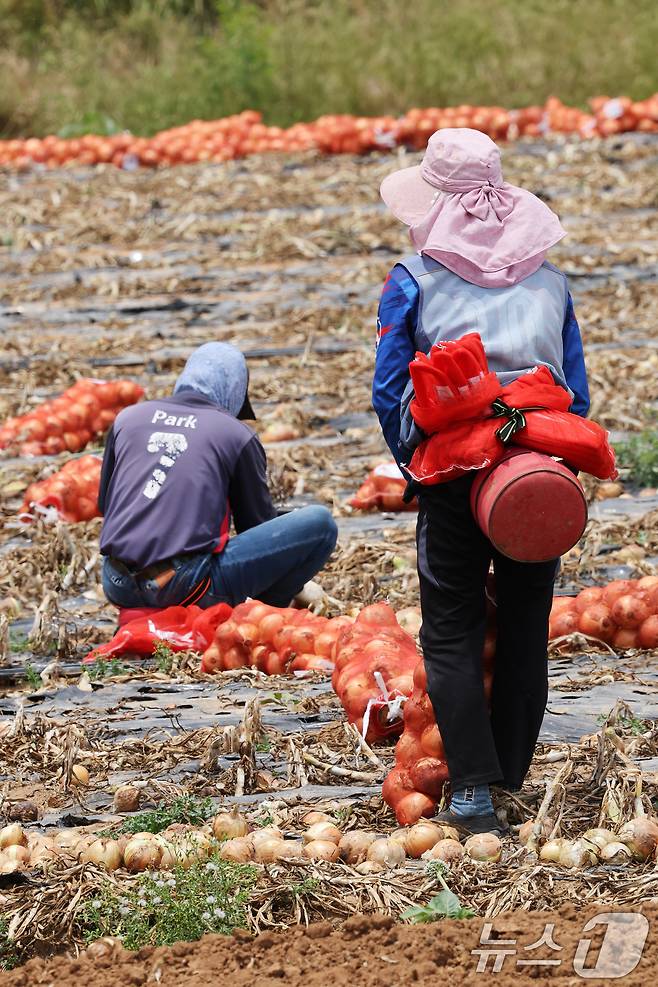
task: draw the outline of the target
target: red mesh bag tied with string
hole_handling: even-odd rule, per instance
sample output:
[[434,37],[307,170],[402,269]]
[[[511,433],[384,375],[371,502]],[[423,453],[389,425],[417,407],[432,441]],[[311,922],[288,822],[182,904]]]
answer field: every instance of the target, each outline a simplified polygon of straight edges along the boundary
[[[430,436],[418,446],[407,469],[415,481],[428,485],[449,481],[470,470],[485,468],[501,460],[509,443],[563,459],[571,466],[602,479],[613,479],[616,475],[614,453],[608,441],[608,433],[596,423],[570,413],[571,396],[555,382],[549,369],[541,365],[495,393],[492,378],[479,354],[482,345],[477,333],[443,346],[434,358],[435,364],[441,356],[441,380],[452,373],[457,386],[437,385],[432,391],[431,382],[440,378],[433,372],[430,374],[426,357],[409,365],[414,385],[417,378],[421,380],[421,390],[411,404],[413,418]],[[478,364],[480,375],[465,381],[465,373]],[[476,347],[472,337],[481,343]]]

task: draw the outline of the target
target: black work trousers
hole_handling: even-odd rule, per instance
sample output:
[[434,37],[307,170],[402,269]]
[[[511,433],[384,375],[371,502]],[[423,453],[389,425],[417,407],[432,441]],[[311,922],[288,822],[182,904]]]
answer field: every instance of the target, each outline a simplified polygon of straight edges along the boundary
[[[501,555],[479,529],[472,515],[469,502],[472,474],[447,483],[423,488],[419,494],[420,507],[417,532],[418,563],[422,614],[421,643],[424,655],[429,695],[445,748],[453,789],[483,783],[499,783],[510,789],[520,789],[530,764],[545,711],[548,691],[547,649],[549,616],[558,562],[520,563]],[[485,699],[482,664],[486,624],[485,582],[492,560],[495,574],[497,603],[497,637],[491,712]]]

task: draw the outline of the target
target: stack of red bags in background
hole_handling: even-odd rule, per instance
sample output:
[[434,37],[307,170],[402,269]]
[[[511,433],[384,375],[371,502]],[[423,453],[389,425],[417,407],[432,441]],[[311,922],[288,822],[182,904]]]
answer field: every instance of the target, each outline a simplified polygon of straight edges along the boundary
[[354,508],[364,510],[399,511],[413,511],[417,509],[417,502],[415,498],[407,504],[403,499],[407,482],[397,465],[392,462],[379,464],[373,469],[357,492],[348,503]]
[[386,604],[374,604],[364,609],[353,624],[341,632],[334,649],[335,668],[332,678],[332,685],[345,710],[349,722],[355,724],[366,740],[370,742],[401,731],[403,702],[412,693],[414,669],[418,662],[418,651],[414,639],[401,628],[392,609]]
[[[393,810],[400,825],[412,825],[421,818],[433,816],[449,776],[443,745],[427,690],[427,680],[423,658],[416,663],[413,675],[413,691],[410,698],[404,705],[402,734],[395,747],[395,766],[385,779],[382,790],[383,799]],[[488,627],[483,654],[483,671],[485,693],[489,701],[491,694],[495,653],[495,606],[490,595],[493,585],[491,580],[487,598]]]
[[0,429],[0,449],[8,449],[13,453],[28,456],[56,454],[66,451],[79,452],[95,437],[105,433],[123,408],[140,400],[144,393],[143,388],[134,382],[126,380],[111,382],[81,379],[57,398],[44,402],[36,409],[24,415],[8,419]]
[[45,479],[32,483],[26,490],[21,511],[21,520],[30,520],[42,508],[45,513],[54,509],[62,521],[73,522],[86,521],[99,516],[98,505],[98,494],[102,460],[95,455],[86,455],[69,461],[58,471]]
[[205,672],[216,672],[245,667],[254,667],[268,674],[314,670],[327,672],[333,669],[332,652],[339,633],[352,622],[346,617],[330,619],[316,615],[308,611],[290,608],[275,608],[251,599],[235,608],[230,619],[219,626],[212,642],[203,655],[201,670]]
[[[616,475],[614,454],[608,442],[607,432],[594,422],[569,413],[571,396],[554,381],[548,367],[536,367],[503,389],[489,367],[479,333],[470,333],[455,341],[442,342],[432,347],[429,356],[418,352],[409,369],[416,394],[410,408],[415,422],[429,436],[414,452],[408,471],[420,484],[444,483],[470,470],[476,470],[495,464],[505,453],[508,443],[564,459],[569,465],[602,479],[613,479]],[[519,427],[505,440],[498,433],[512,418],[503,411],[505,407],[523,412]],[[496,413],[494,402],[502,402],[500,415]]]
[[620,650],[635,648],[658,649],[658,576],[646,576],[639,579],[615,580],[606,586],[585,588],[575,597],[554,597],[549,624],[549,637],[553,639],[573,633],[579,632],[611,645]]

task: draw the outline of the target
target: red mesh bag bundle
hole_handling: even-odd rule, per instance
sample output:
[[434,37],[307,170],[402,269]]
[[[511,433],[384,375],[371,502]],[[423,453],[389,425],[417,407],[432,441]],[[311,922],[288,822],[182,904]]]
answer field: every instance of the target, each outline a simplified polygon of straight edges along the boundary
[[79,452],[96,436],[102,435],[109,429],[119,411],[141,399],[144,393],[143,388],[134,382],[126,380],[107,382],[89,379],[81,379],[57,398],[45,402],[33,411],[21,416],[8,419],[0,429],[0,448],[25,456],[55,454],[66,451]]
[[38,513],[43,513],[47,516],[54,511],[60,519],[72,523],[89,520],[98,516],[98,494],[102,460],[95,455],[86,455],[70,461],[57,472],[46,478],[31,484],[25,492],[21,513],[21,520],[30,520]]
[[593,586],[585,588],[576,597],[555,597],[549,621],[549,638],[554,639],[578,632],[603,642],[618,650],[658,648],[658,576],[645,576],[639,579],[628,579],[616,580],[604,586]]
[[352,621],[344,617],[330,619],[316,615],[307,610],[273,607],[254,600],[249,600],[235,608],[230,619],[221,625],[203,656],[201,670],[210,673],[245,667],[254,667],[268,674],[278,674],[313,670],[328,672],[333,669],[332,654],[335,642],[341,632]]
[[[422,657],[416,664],[413,674],[413,689],[410,697],[404,705],[402,734],[395,747],[395,765],[385,779],[382,789],[383,799],[393,810],[400,825],[412,825],[424,816],[429,817],[433,815],[449,781],[449,773],[442,740],[428,693],[424,661]],[[494,607],[489,605],[489,623],[483,656],[483,668],[485,692],[489,700],[491,694],[495,648]]]
[[415,640],[399,626],[394,611],[386,604],[377,604],[364,608],[352,626],[343,631],[336,643],[334,652],[335,668],[332,678],[332,684],[346,712],[349,723],[354,723],[367,741],[371,742],[379,738],[399,733],[402,727],[402,706],[412,690],[414,669],[418,661],[418,653]]
[[83,660],[86,665],[98,659],[106,659],[130,655],[151,656],[158,643],[164,643],[173,651],[201,651],[208,647],[219,625],[230,617],[233,609],[227,604],[221,603],[209,608],[173,606],[127,622],[120,628],[111,641],[91,651]]
[[407,504],[403,499],[407,484],[406,480],[396,464],[392,462],[386,462],[375,467],[349,503],[352,507],[363,510],[402,511],[412,511],[417,509],[417,502],[415,498]]
[[[429,424],[439,421],[439,414],[451,416],[436,434],[432,434],[416,448],[408,469],[409,474],[420,484],[434,484],[448,481],[468,471],[493,465],[502,458],[509,443],[563,459],[571,466],[602,479],[613,479],[616,475],[614,453],[608,441],[607,432],[597,424],[568,412],[571,401],[567,392],[555,383],[548,368],[541,366],[522,376],[502,390],[489,405],[482,405],[477,415],[469,417],[476,399],[467,386],[446,398],[444,411],[441,404],[426,398],[412,402],[413,417],[421,426],[421,419]],[[463,371],[454,357],[463,339],[452,344],[450,360],[444,360],[443,369],[446,373],[451,367],[458,381],[463,381]],[[474,389],[483,399],[487,386],[485,376]],[[470,359],[473,344],[469,341],[466,354]],[[461,407],[465,418],[459,417]]]
[[431,348],[429,356],[419,352],[409,366],[415,397],[410,406],[413,418],[426,434],[433,434],[445,428],[450,423],[479,417],[503,391],[496,374],[490,372],[481,339],[478,333],[470,333],[455,341],[440,342]]

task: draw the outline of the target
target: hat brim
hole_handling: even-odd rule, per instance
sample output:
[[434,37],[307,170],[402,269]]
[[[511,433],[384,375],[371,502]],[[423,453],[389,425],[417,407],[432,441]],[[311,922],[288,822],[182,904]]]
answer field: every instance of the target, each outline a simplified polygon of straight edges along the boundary
[[412,226],[421,221],[435,202],[439,191],[422,178],[420,166],[414,166],[393,172],[384,179],[380,187],[380,195],[386,205],[394,216],[407,226]]

